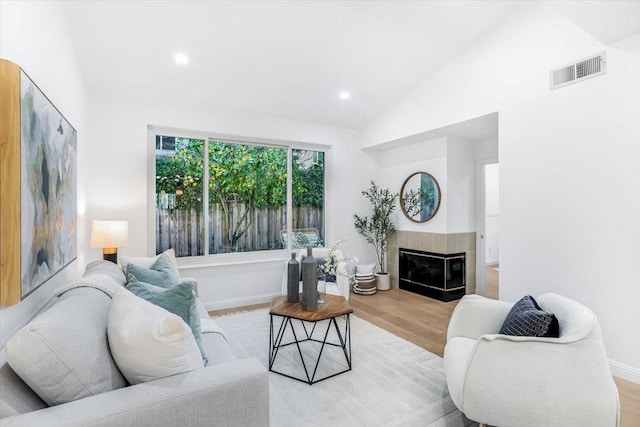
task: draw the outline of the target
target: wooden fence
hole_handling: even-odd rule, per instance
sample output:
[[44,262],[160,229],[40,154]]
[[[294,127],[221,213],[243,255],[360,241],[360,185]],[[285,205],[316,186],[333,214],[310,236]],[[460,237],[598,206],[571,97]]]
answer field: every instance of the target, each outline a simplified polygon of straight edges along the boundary
[[[212,204],[209,210],[209,251],[213,254],[218,253],[239,252],[280,249],[284,248],[279,233],[286,228],[286,207],[281,205],[253,211],[251,226],[237,242],[235,247],[227,247],[224,238],[226,232],[223,228],[223,209],[221,204]],[[172,209],[156,207],[156,254],[173,247],[177,256],[187,256],[204,255],[204,218],[201,211],[193,209],[188,210]],[[318,228],[320,237],[324,237],[323,208],[314,206],[293,207],[293,228]],[[232,203],[229,208],[233,214],[233,225],[237,221],[238,217],[244,210],[244,205],[240,203]]]

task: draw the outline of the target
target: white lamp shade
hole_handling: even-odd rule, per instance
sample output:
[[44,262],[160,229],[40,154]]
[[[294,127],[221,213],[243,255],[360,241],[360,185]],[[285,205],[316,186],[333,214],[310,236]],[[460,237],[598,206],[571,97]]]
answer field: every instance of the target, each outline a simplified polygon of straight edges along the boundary
[[92,224],[91,241],[90,246],[94,248],[115,248],[124,247],[127,245],[128,235],[128,221],[120,220],[93,220]]

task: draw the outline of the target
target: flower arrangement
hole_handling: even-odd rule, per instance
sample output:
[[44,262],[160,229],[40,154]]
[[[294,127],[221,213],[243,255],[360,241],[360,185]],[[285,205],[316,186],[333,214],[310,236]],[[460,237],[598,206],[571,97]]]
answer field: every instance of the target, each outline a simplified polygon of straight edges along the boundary
[[321,268],[324,273],[329,275],[336,276],[338,273],[337,269],[340,262],[348,260],[349,258],[344,256],[341,252],[339,253],[337,252],[340,247],[347,239],[341,239],[332,245],[326,255],[324,264],[321,265]]
[[355,274],[349,274],[349,272],[344,269],[339,270],[338,267],[341,262],[348,262],[353,260],[357,264],[359,259],[348,255],[344,255],[339,249],[347,239],[343,238],[332,245],[327,252],[323,264],[318,264],[318,272],[329,276],[333,276],[333,280],[328,281],[336,281],[337,276],[345,277],[348,281],[350,287],[356,284]]

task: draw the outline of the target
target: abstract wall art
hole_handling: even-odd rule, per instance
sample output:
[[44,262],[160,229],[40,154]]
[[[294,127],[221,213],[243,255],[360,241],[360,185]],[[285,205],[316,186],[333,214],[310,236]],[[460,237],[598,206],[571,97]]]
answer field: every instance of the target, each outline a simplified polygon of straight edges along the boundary
[[76,258],[77,249],[76,236],[76,209],[77,205],[76,182],[76,156],[77,132],[23,71],[21,77],[21,227],[22,255],[21,259],[22,285],[21,293],[23,298]]
[[0,185],[2,190],[0,197],[0,302],[2,306],[14,304],[23,299],[74,260],[77,255],[77,132],[68,121],[21,68],[10,61],[0,60],[0,95],[3,101],[0,107]]

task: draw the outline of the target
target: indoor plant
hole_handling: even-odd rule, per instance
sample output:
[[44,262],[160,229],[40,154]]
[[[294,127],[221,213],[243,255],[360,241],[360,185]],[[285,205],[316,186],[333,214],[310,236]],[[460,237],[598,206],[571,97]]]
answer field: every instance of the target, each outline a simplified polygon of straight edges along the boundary
[[390,281],[389,274],[386,270],[386,255],[390,236],[395,230],[395,226],[391,219],[391,215],[396,207],[396,203],[397,193],[391,193],[389,189],[383,189],[377,186],[374,181],[371,181],[371,186],[366,190],[361,193],[372,205],[373,211],[371,217],[354,214],[354,225],[357,231],[365,237],[367,242],[374,246],[377,259],[380,269],[378,273],[378,289],[387,291],[390,287]]

